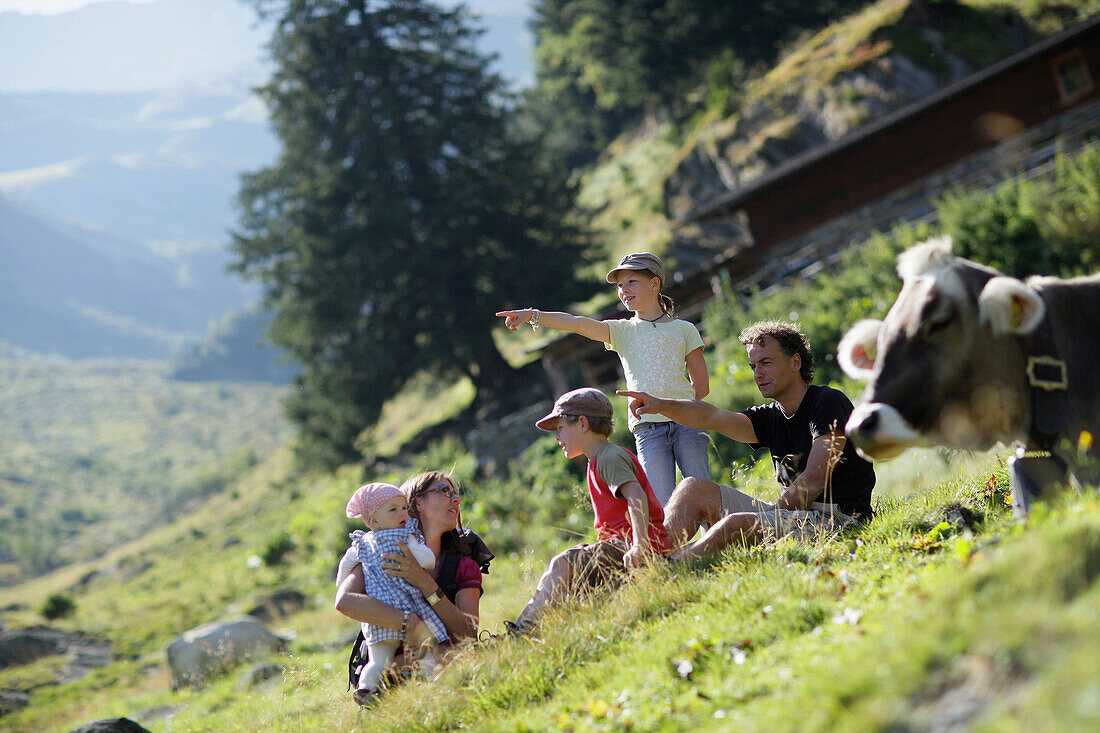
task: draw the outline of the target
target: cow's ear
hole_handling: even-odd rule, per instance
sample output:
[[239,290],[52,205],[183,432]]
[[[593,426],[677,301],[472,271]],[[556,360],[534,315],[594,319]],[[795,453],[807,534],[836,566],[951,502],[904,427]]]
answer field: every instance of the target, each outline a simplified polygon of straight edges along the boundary
[[878,336],[883,323],[881,320],[866,319],[858,322],[845,334],[838,347],[838,361],[844,372],[852,379],[867,380],[872,374],[877,353]]
[[1018,279],[998,275],[987,282],[979,297],[979,312],[981,321],[989,325],[995,335],[1005,335],[1010,334],[1025,335],[1031,332],[1042,319],[1045,313],[1045,305],[1037,292]]

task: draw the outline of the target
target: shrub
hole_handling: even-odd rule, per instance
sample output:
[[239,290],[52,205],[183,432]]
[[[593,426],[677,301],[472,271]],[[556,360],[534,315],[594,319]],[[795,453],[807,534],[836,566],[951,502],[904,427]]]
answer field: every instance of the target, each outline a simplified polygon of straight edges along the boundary
[[584,536],[591,528],[591,509],[588,501],[582,461],[570,461],[563,458],[559,447],[552,437],[544,435],[511,462],[507,478],[482,480],[467,486],[469,493],[463,509],[464,521],[473,529],[479,532],[498,554],[532,550],[544,553],[556,549],[555,540]]
[[1100,148],[1090,148],[1073,157],[1057,155],[1052,175],[1035,179],[1022,178],[1006,181],[993,190],[964,190],[945,195],[936,205],[943,231],[954,239],[956,254],[994,267],[1015,277],[1039,274],[1066,277],[1092,272],[1100,260]]
[[897,231],[892,238],[874,237],[866,244],[850,248],[843,253],[836,265],[826,268],[807,278],[788,278],[781,286],[747,294],[728,291],[706,311],[704,323],[706,333],[718,346],[713,355],[708,357],[712,371],[717,367],[719,376],[712,390],[716,400],[725,395],[736,398],[731,404],[750,405],[759,400],[739,337],[741,330],[755,321],[773,319],[798,321],[809,340],[818,365],[815,383],[828,383],[842,380],[842,375],[835,361],[835,351],[841,337],[848,327],[860,318],[881,317],[887,312],[901,286],[893,266],[897,253],[926,234],[924,230],[907,229]]
[[70,596],[58,593],[51,595],[47,598],[41,610],[41,615],[48,620],[54,620],[70,616],[76,611],[76,603]]
[[451,436],[447,436],[430,444],[427,448],[414,459],[410,475],[415,475],[422,472],[439,470],[451,476],[463,486],[469,485],[473,480],[477,472],[478,467],[477,458],[467,451],[461,441]]
[[272,567],[284,564],[287,555],[296,548],[296,544],[294,540],[287,532],[283,531],[278,534],[269,541],[261,556],[263,562],[267,567]]

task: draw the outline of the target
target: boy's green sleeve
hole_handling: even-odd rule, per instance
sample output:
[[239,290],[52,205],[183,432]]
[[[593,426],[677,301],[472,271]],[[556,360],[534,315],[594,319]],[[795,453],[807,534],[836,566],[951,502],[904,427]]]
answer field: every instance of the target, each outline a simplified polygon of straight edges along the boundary
[[612,490],[616,496],[621,496],[620,489],[622,485],[638,479],[634,473],[634,465],[624,450],[616,450],[614,451],[605,451],[601,455],[596,468],[597,472],[601,478]]

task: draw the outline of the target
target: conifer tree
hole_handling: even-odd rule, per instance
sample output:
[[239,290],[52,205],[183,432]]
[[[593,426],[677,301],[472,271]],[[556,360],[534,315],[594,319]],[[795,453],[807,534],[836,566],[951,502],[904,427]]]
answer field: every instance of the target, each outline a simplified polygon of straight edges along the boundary
[[580,249],[578,234],[565,224],[569,200],[564,186],[539,167],[536,145],[509,137],[505,86],[475,49],[477,33],[462,10],[449,10],[423,0],[255,0],[258,9],[278,20],[270,48],[277,69],[261,91],[283,149],[275,165],[244,177],[240,194],[241,226],[234,238],[237,271],[262,283],[267,307],[276,313],[270,336],[304,365],[288,404],[307,457],[332,465],[357,458],[355,439],[377,416],[382,405],[413,375],[425,369],[446,376],[469,375],[482,393],[509,371],[490,338],[496,309],[528,302],[567,302],[576,292],[574,273]]

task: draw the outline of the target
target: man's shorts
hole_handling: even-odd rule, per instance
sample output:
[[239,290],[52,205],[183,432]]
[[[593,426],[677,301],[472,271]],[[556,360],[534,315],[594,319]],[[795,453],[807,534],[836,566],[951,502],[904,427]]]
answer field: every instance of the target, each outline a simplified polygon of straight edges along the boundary
[[623,564],[623,558],[629,547],[624,541],[616,539],[589,544],[581,544],[563,552],[570,564],[573,586],[577,588],[598,586],[620,583],[626,575],[626,569]]
[[757,499],[726,485],[718,484],[721,494],[724,515],[739,513],[750,513],[755,514],[762,527],[766,539],[777,539],[781,537],[790,536],[802,541],[817,538],[840,531],[856,523],[854,518],[840,511],[835,505],[816,502],[807,510],[785,510],[777,508],[774,504]]

